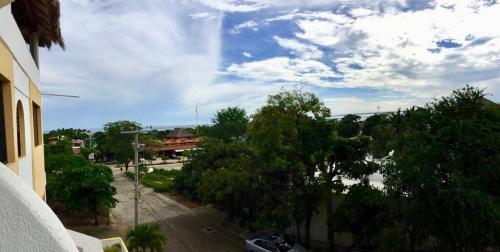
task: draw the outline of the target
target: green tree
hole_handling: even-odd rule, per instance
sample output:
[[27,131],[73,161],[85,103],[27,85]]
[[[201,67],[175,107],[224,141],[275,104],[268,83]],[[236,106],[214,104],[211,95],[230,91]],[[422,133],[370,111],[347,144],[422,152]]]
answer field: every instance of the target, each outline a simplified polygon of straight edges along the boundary
[[[93,213],[94,217],[94,224],[98,226],[98,213],[108,213],[109,209],[113,208],[118,201],[113,197],[116,193],[116,188],[111,185],[113,178],[112,172],[110,168],[106,166],[96,165],[90,165],[80,156],[74,156],[70,157],[59,154],[61,156],[52,156],[55,157],[64,157],[58,166],[50,168],[47,181],[47,187],[48,193],[53,196],[55,201],[62,204],[68,210],[80,213],[85,212]],[[48,167],[55,165],[51,159]]]
[[360,131],[360,116],[352,114],[348,114],[343,117],[338,123],[338,134],[343,137],[350,138],[359,135]]
[[500,233],[500,190],[498,186],[500,175],[500,111],[498,105],[486,105],[483,92],[468,86],[462,89],[454,91],[452,95],[430,103],[423,107],[410,109],[402,113],[396,136],[394,158],[384,169],[386,180],[385,184],[389,197],[391,208],[395,210],[395,225],[402,225],[409,240],[410,248],[413,252],[418,245],[428,240],[431,236],[437,239],[439,250],[456,251],[483,251],[488,247],[498,248]]
[[244,136],[249,119],[248,118],[245,110],[238,107],[228,107],[218,111],[212,119],[213,125],[209,133],[211,137],[217,138],[227,142],[228,141],[240,138]]
[[132,131],[141,129],[140,124],[130,121],[118,121],[114,122],[111,122],[104,125],[105,135],[105,140],[103,148],[106,152],[112,153],[118,164],[124,164],[126,171],[128,171],[129,164],[132,160],[134,155],[133,140],[133,134],[124,134],[121,132],[128,131]]
[[387,115],[385,114],[375,114],[366,118],[363,124],[362,131],[362,135],[372,136],[374,129],[381,125],[387,125],[388,123]]
[[369,150],[369,145],[370,141],[368,137],[360,136],[352,138],[347,138],[340,136],[333,129],[335,126],[332,122],[324,121],[317,128],[317,133],[316,142],[318,149],[313,156],[320,173],[320,177],[323,183],[325,195],[327,219],[327,228],[328,226],[327,237],[328,245],[331,251],[335,250],[334,238],[335,232],[334,199],[334,194],[340,194],[346,189],[341,179],[346,177],[354,179],[366,179],[367,176],[377,171],[379,167],[375,162],[366,160]]
[[249,126],[248,134],[249,142],[256,155],[262,159],[263,167],[260,175],[267,193],[263,199],[264,205],[273,207],[261,210],[263,220],[268,221],[270,227],[282,230],[290,225],[291,221],[295,221],[298,237],[301,236],[301,226],[304,221],[306,225],[305,235],[307,244],[310,239],[310,219],[319,204],[321,197],[316,197],[318,193],[318,182],[314,175],[316,170],[312,155],[317,147],[313,142],[318,139],[313,138],[315,131],[311,126],[315,126],[314,122],[324,120],[330,116],[330,111],[321,103],[317,97],[310,93],[303,93],[299,91],[291,91],[269,96],[267,104],[259,109],[254,116]]
[[164,251],[165,242],[166,238],[162,233],[159,224],[139,224],[133,229],[128,232],[126,236],[127,244],[127,248],[132,251],[141,252],[151,251],[152,252],[159,252]]
[[384,196],[382,192],[375,188],[369,185],[368,180],[364,180],[360,183],[349,186],[349,190],[336,210],[336,222],[337,230],[344,232],[349,232],[353,235],[354,243],[363,249],[372,250],[372,238],[379,233],[380,229],[383,224],[384,200]]

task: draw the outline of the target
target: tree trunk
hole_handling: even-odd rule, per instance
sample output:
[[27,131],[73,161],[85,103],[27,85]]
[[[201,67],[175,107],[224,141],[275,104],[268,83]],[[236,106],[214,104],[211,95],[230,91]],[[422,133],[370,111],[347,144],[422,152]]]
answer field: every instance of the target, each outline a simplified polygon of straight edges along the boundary
[[94,225],[97,226],[98,224],[98,212],[97,208],[94,212]]
[[[328,193],[326,205],[327,217],[327,223],[328,227],[327,235],[328,247],[329,251],[333,252],[336,251],[335,248],[334,220],[333,211],[333,202],[332,204],[333,199],[333,195],[331,191],[326,192]],[[329,187],[329,191],[330,189],[332,187]]]
[[126,161],[124,165],[125,165],[125,170],[127,173],[129,165],[129,161]]
[[307,214],[307,216],[305,220],[305,231],[304,229],[305,235],[305,244],[304,244],[306,248],[309,248],[311,244],[310,233],[311,224],[312,214]]
[[297,243],[301,243],[301,221],[297,219],[295,220],[296,226],[296,241]]

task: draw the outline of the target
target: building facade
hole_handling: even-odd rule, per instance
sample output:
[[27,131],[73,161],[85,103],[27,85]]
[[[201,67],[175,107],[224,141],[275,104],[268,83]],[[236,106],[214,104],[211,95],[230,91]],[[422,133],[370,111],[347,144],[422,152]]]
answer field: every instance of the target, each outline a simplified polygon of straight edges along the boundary
[[40,88],[40,73],[36,63],[17,24],[11,11],[11,5],[4,1],[4,5],[0,10],[0,110],[0,161],[8,167],[25,181],[40,197],[45,198],[45,187],[44,154],[41,118],[42,102]]

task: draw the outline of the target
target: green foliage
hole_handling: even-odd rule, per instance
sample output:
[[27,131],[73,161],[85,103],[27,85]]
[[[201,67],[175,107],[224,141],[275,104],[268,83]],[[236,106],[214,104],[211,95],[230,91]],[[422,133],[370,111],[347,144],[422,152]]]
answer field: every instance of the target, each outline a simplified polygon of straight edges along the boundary
[[47,144],[50,137],[59,137],[64,136],[67,140],[71,141],[73,139],[79,139],[84,140],[88,138],[89,138],[89,134],[90,132],[84,129],[76,129],[70,128],[68,129],[62,128],[60,129],[52,130],[45,134],[44,135],[44,142]]
[[128,171],[127,171],[123,174],[125,174],[125,176],[131,180],[134,180],[135,179],[134,175],[135,176],[134,172]]
[[107,213],[109,209],[115,206],[118,201],[113,197],[116,193],[116,188],[111,185],[113,178],[112,172],[110,168],[106,166],[88,164],[81,156],[70,156],[62,154],[56,154],[49,157],[47,164],[47,193],[52,200],[61,204],[68,210],[80,213],[85,212],[94,213],[95,217],[95,223],[97,226],[97,213]]
[[105,134],[105,138],[103,146],[101,148],[103,153],[112,153],[118,164],[125,164],[126,169],[128,169],[128,165],[133,158],[134,154],[133,144],[133,134],[124,134],[121,132],[128,131],[132,131],[140,129],[140,124],[130,121],[117,121],[115,122],[111,122],[104,125]]
[[147,251],[148,249],[152,252],[162,252],[164,249],[166,238],[162,233],[159,224],[139,224],[133,229],[128,232],[126,236],[127,246],[130,251]]
[[120,244],[114,244],[113,246],[109,246],[104,248],[104,252],[120,252],[122,251],[121,246]]
[[168,170],[156,169],[151,173],[146,173],[142,179],[142,184],[153,189],[156,192],[164,192],[172,190],[174,186],[174,180],[178,175],[181,172],[177,170]]
[[350,138],[357,136],[360,132],[360,116],[352,114],[347,114],[349,115],[346,115],[339,121],[338,126],[338,134],[343,137]]
[[218,111],[212,119],[213,126],[211,128],[209,132],[209,136],[214,138],[223,140],[224,141],[228,141],[240,138],[244,136],[248,122],[249,121],[245,110],[238,107],[228,107]]
[[362,132],[363,135],[372,136],[374,132],[373,131],[378,127],[382,125],[387,125],[388,123],[388,119],[386,114],[374,114],[374,115],[367,117],[363,123]]
[[412,108],[399,115],[400,122],[395,130],[395,151],[394,160],[384,169],[388,194],[396,225],[402,225],[410,239],[410,245],[413,249],[419,242],[423,243],[431,236],[438,240],[438,249],[452,251],[481,251],[490,246],[499,246],[500,228],[500,190],[498,186],[500,174],[500,115],[498,106],[486,106],[481,91],[468,86],[463,89],[454,91],[452,95],[435,101],[422,108]]
[[174,183],[177,191],[189,196],[194,199],[200,199],[197,190],[199,184],[205,171],[218,169],[232,164],[235,159],[237,159],[249,151],[245,144],[240,142],[230,143],[226,144],[218,140],[213,139],[204,141],[197,146],[199,147],[190,154],[190,161],[185,164],[184,165],[180,174],[176,178]]
[[378,234],[383,223],[384,199],[383,193],[377,189],[370,186],[367,180],[366,180],[361,183],[356,184],[349,187],[349,191],[344,198],[336,210],[336,222],[337,230],[344,232],[350,232],[354,238],[354,243],[363,248],[369,249],[371,244],[371,239]]

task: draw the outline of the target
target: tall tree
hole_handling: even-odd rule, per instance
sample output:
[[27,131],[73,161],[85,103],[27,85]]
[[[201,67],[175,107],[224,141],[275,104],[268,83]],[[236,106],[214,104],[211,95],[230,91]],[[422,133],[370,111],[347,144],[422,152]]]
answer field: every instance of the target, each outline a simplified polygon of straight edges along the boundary
[[[311,158],[315,148],[314,139],[310,137],[314,132],[311,128],[315,120],[323,120],[330,116],[330,111],[313,94],[296,91],[284,92],[269,97],[266,105],[259,109],[253,117],[249,127],[248,135],[250,143],[257,156],[261,157],[264,163],[261,175],[268,189],[269,193],[265,199],[268,206],[275,206],[264,211],[265,219],[274,221],[271,225],[278,229],[284,229],[290,224],[291,218],[296,222],[298,236],[300,237],[301,223],[306,220],[306,227],[310,226],[310,219],[319,202],[320,198],[316,197],[318,190],[318,184],[315,175],[315,164]],[[309,230],[306,229],[306,240],[309,240]]]
[[488,105],[484,98],[484,94],[479,90],[468,86],[460,90],[454,91],[452,95],[430,103],[424,107],[410,109],[404,112],[396,139],[394,159],[384,170],[386,178],[385,184],[391,204],[400,210],[397,221],[405,227],[412,252],[416,249],[419,242],[424,242],[430,237],[437,239],[440,250],[455,251],[483,251],[488,247],[498,248],[500,233],[500,190],[498,186],[500,175],[500,112],[498,105]]
[[105,142],[103,148],[107,150],[114,155],[114,157],[117,161],[117,163],[125,165],[125,169],[128,170],[129,164],[132,160],[134,155],[133,140],[133,134],[124,134],[121,132],[128,131],[132,131],[141,129],[140,124],[130,121],[118,121],[114,122],[111,122],[104,125],[105,135]]
[[220,139],[227,142],[233,139],[238,139],[244,136],[249,119],[248,118],[245,110],[238,107],[228,107],[218,111],[212,119],[213,126],[212,126],[210,134],[213,137]]

